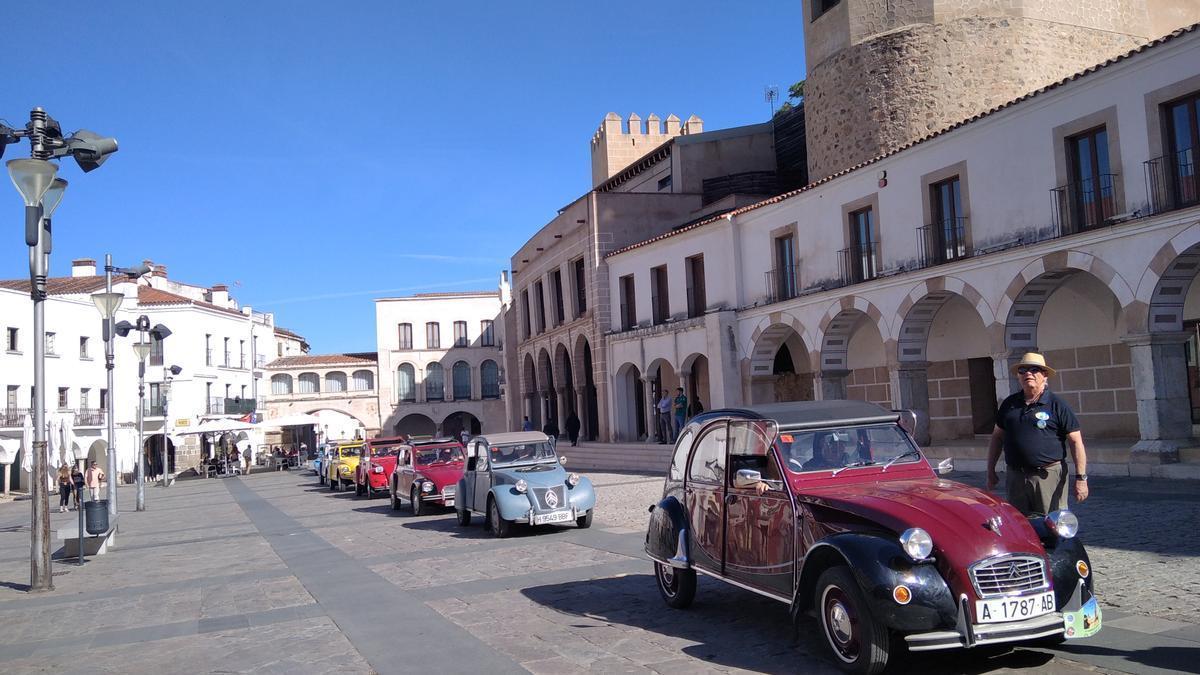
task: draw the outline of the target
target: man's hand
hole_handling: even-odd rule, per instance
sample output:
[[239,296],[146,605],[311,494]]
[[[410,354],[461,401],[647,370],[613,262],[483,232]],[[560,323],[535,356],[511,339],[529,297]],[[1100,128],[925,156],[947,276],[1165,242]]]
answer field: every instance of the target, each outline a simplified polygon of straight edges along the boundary
[[1089,495],[1088,481],[1082,481],[1074,480],[1074,494],[1077,502],[1085,502]]
[[760,496],[770,489],[770,486],[765,481],[761,481],[755,485],[755,489],[758,495]]
[[998,476],[994,469],[989,469],[987,473],[986,484],[986,491],[993,492],[998,482]]

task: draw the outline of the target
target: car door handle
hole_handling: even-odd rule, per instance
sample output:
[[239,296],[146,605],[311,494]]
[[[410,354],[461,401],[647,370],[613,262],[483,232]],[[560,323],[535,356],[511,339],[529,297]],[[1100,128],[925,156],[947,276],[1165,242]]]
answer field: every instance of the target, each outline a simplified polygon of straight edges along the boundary
[[738,499],[738,495],[734,494],[727,494],[724,499],[724,501],[727,505],[735,503]]

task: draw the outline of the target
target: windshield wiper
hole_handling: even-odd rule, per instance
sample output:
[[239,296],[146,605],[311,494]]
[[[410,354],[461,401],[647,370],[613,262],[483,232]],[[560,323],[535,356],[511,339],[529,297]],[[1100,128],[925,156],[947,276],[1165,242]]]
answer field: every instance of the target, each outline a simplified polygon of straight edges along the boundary
[[918,449],[911,449],[898,455],[887,462],[883,467],[881,473],[885,471],[893,464],[904,457],[911,456],[921,457]]
[[834,477],[843,471],[849,468],[855,468],[873,465],[877,463],[872,460],[861,460],[859,461],[853,462],[846,464],[832,472],[831,477]]

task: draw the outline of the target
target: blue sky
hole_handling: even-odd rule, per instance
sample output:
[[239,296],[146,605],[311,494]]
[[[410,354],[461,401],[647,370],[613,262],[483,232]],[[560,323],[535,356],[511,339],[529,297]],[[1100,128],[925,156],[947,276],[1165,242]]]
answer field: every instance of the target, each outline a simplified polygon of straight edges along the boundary
[[[421,292],[493,288],[511,253],[590,184],[589,139],[606,112],[700,115],[709,130],[766,121],[765,85],[786,86],[804,77],[801,0],[684,3],[482,2],[313,2],[270,0],[151,3],[59,1],[39,23],[55,33],[41,36],[26,22],[10,21],[5,32],[6,73],[0,119],[23,127],[31,107],[41,105],[69,131],[84,128],[119,138],[121,149],[101,169],[85,175],[70,161],[59,171],[71,184],[56,215],[52,275],[69,275],[70,259],[112,253],[118,266],[153,258],[177,280],[204,285],[227,282],[238,301],[276,314],[277,323],[307,336],[315,353],[375,350],[373,298]],[[0,248],[0,278],[21,278],[29,274],[19,195],[9,187],[7,233]],[[4,159],[28,155],[28,144],[8,146]]]

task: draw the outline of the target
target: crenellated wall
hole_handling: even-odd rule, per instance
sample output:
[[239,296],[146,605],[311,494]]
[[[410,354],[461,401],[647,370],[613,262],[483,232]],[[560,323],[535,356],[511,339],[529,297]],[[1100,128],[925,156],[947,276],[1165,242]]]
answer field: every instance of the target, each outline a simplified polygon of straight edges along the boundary
[[644,121],[635,113],[630,114],[627,123],[616,113],[609,112],[593,136],[591,143],[592,165],[592,186],[599,185],[664,142],[681,135],[696,134],[703,132],[703,121],[694,114],[683,122],[674,114],[668,115],[665,122],[652,112]]

